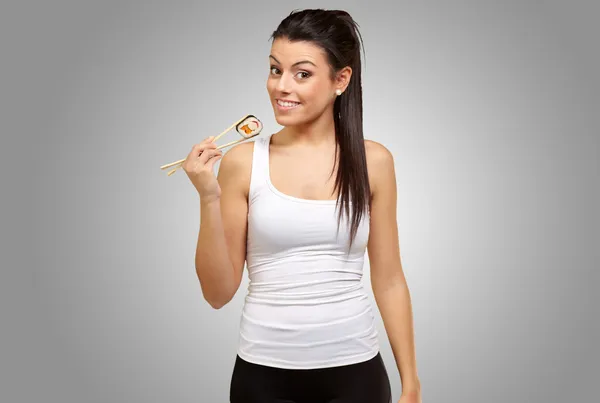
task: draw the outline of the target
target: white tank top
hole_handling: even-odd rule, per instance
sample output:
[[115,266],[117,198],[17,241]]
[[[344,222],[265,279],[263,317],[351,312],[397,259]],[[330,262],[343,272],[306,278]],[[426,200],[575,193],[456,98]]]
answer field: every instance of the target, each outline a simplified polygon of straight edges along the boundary
[[269,166],[269,148],[271,135],[256,138],[254,145],[249,201],[247,237],[247,266],[249,283],[240,322],[238,354],[242,359],[253,363],[282,368],[297,369],[322,368],[357,363],[372,359],[379,351],[378,334],[370,302],[362,283],[363,265],[369,233],[369,215],[365,214],[352,247],[348,254],[349,230],[348,221],[343,213],[338,237],[336,200],[307,200],[284,194],[274,187],[270,179]]

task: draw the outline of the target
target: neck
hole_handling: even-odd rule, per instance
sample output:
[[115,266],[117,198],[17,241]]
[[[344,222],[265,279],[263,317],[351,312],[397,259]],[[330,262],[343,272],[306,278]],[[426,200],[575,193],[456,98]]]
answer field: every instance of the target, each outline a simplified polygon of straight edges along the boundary
[[290,144],[302,146],[325,146],[335,144],[335,126],[333,118],[333,114],[331,110],[326,110],[323,114],[312,121],[298,125],[290,126],[286,126],[281,132],[282,137],[285,138],[284,142]]

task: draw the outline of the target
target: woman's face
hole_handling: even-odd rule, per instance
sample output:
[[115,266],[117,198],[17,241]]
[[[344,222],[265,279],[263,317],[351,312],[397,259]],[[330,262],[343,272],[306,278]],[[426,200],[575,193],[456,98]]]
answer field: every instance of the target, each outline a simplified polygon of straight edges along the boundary
[[324,52],[318,47],[308,42],[300,41],[291,42],[284,38],[279,38],[273,41],[269,58],[270,71],[267,81],[267,89],[274,111],[277,122],[283,126],[290,126],[307,123],[320,117],[328,108],[332,108],[336,96],[335,91],[338,87],[343,90],[343,86],[331,79],[330,68]]

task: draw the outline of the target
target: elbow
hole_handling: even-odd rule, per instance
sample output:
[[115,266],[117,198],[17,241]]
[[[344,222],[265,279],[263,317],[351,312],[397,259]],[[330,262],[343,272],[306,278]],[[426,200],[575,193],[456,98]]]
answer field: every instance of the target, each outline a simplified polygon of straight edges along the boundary
[[205,300],[213,309],[218,310],[222,308],[230,302],[232,298],[229,294],[225,294],[225,293],[218,295],[209,295],[205,292],[203,292],[203,295]]
[[214,299],[210,299],[212,300],[207,299],[206,300],[213,309],[218,310],[225,306],[230,301],[228,300],[220,299],[222,300]]
[[218,310],[222,308],[222,307],[226,305],[227,304],[222,303],[207,301],[212,308],[216,310]]
[[212,308],[217,310],[220,309],[230,302],[233,296],[228,287],[220,286],[213,286],[206,284],[200,280],[199,282],[201,294],[203,298]]
[[374,294],[381,295],[386,294],[390,291],[407,290],[408,288],[406,281],[403,275],[392,275],[388,276],[371,276],[371,283]]
[[[224,279],[214,280],[211,282],[200,280],[199,282],[203,298],[212,308],[217,310],[222,308],[232,300],[237,291],[237,287],[230,278]],[[200,276],[197,277],[200,279]]]

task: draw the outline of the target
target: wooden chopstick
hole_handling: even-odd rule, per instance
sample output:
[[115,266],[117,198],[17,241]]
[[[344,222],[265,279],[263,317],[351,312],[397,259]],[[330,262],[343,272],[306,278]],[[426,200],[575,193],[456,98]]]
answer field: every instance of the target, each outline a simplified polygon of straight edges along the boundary
[[[217,140],[232,129],[238,124],[248,117],[250,115],[246,115],[234,123],[229,127],[213,139],[212,143],[213,142],[217,141]],[[185,161],[186,158],[161,166],[160,169],[163,170],[176,165],[180,164]],[[235,143],[236,142],[232,142],[218,147],[216,148],[219,149],[226,147]]]
[[[165,169],[176,165],[182,166],[180,165],[185,161],[187,157],[185,158],[162,166],[161,169]],[[216,149],[221,149],[240,142],[246,140],[246,138],[238,140],[216,147]]]

